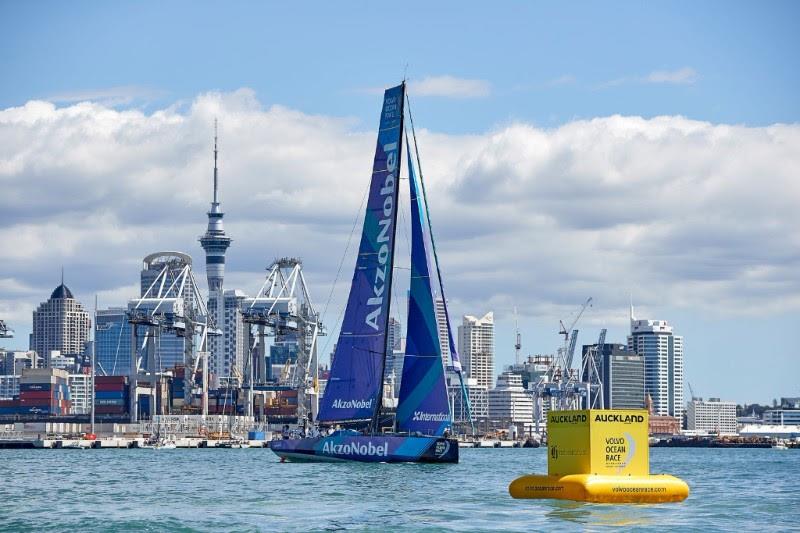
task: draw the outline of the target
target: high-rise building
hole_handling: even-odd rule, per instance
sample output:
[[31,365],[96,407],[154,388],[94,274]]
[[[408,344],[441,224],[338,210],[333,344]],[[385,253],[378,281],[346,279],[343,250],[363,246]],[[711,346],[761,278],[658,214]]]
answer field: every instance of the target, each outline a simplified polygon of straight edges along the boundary
[[53,292],[49,299],[41,304],[33,313],[33,325],[30,343],[30,349],[35,351],[41,356],[45,358],[45,364],[49,366],[49,353],[57,351],[66,356],[81,356],[84,352],[85,344],[89,338],[91,323],[89,315],[75,298],[63,281]]
[[527,393],[523,387],[521,375],[508,370],[497,377],[497,386],[488,391],[488,418],[496,428],[503,428],[513,425],[517,426],[523,433],[527,434],[531,432],[533,425],[533,397]]
[[494,329],[493,312],[489,311],[481,319],[468,315],[464,315],[462,324],[458,329],[458,350],[463,362],[466,375],[474,382],[474,386],[466,386],[470,396],[470,403],[473,410],[473,417],[476,419],[488,416],[488,390],[493,387],[494,375]]
[[[221,336],[209,337],[209,344],[211,355],[209,362],[209,370],[220,380],[228,382],[232,379],[237,379],[237,375],[244,371],[244,362],[249,351],[247,344],[247,324],[243,321],[242,308],[243,302],[247,297],[245,293],[239,290],[231,289],[221,291],[223,298],[223,314],[219,315],[210,309],[218,309],[218,302],[219,292],[210,292],[208,306],[210,313],[214,313],[216,326],[223,332]],[[217,320],[216,316],[222,316],[222,320]]]
[[[644,358],[628,350],[626,345],[605,343],[600,347],[596,344],[583,346],[583,363],[582,368],[587,369],[586,358],[592,356],[602,383],[603,397],[603,407],[607,409],[641,409],[645,407],[645,365]],[[593,398],[592,405],[600,405],[593,396],[599,394],[599,390],[592,389]],[[588,372],[584,372],[582,378],[584,382],[590,381]]]
[[91,410],[91,375],[87,374],[70,374],[68,377],[68,384],[71,402],[71,414],[88,414]]
[[693,431],[724,434],[736,434],[738,429],[736,415],[736,404],[733,402],[723,402],[718,398],[711,398],[707,401],[704,401],[700,398],[694,398],[689,402],[687,412],[687,429]]
[[208,218],[207,232],[199,239],[206,256],[206,269],[209,298],[208,308],[210,321],[223,331],[221,336],[208,337],[208,347],[210,355],[210,369],[216,369],[217,376],[230,376],[231,367],[235,363],[231,359],[232,354],[227,349],[226,329],[223,325],[226,308],[226,301],[223,289],[226,250],[231,246],[232,239],[227,236],[224,230],[223,223],[224,214],[218,200],[218,171],[217,162],[218,154],[216,124],[215,120],[213,186],[213,197],[210,210],[207,214]]
[[387,339],[387,353],[390,354],[400,349],[402,338],[402,329],[400,321],[393,317],[390,317],[388,322]]
[[631,305],[631,333],[628,337],[628,349],[644,358],[645,366],[645,391],[651,396],[654,414],[665,416],[672,416],[681,419],[683,411],[683,337],[674,335],[672,326],[663,320],[636,320],[633,315],[633,309]]
[[480,319],[469,315],[464,315],[462,324],[458,329],[459,340],[458,349],[460,354],[463,359],[465,370],[469,377],[476,379],[477,385],[490,389],[494,381],[494,329],[493,312],[490,311]]
[[95,347],[95,355],[98,375],[126,375],[130,374],[131,352],[131,327],[127,317],[125,308],[114,307],[108,309],[98,310],[96,314]]
[[447,325],[447,314],[445,308],[445,301],[439,296],[435,301],[435,310],[439,339],[443,360],[446,368],[452,367],[452,362],[449,343],[450,343]]

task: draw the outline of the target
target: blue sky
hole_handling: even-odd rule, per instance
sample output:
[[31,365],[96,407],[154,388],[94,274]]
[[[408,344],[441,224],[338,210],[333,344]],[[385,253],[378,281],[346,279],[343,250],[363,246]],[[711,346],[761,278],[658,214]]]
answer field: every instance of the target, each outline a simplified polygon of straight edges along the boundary
[[[430,169],[441,169],[441,206],[431,216],[440,222],[445,274],[452,264],[454,311],[479,315],[492,308],[497,314],[497,369],[513,358],[512,306],[520,307],[525,352],[552,352],[558,342],[557,326],[589,296],[596,297],[579,340],[589,342],[604,325],[611,341],[624,341],[628,299],[632,293],[641,318],[669,319],[686,339],[686,375],[699,394],[741,401],[770,401],[773,397],[799,395],[797,355],[800,224],[796,210],[796,153],[800,95],[800,6],[795,2],[550,3],[404,2],[389,9],[372,3],[210,3],[3,2],[0,6],[0,111],[9,110],[0,122],[0,181],[9,193],[0,203],[0,227],[15,237],[0,275],[0,310],[23,336],[29,327],[30,310],[52,290],[60,265],[65,264],[73,288],[87,303],[98,290],[109,304],[122,304],[135,281],[139,258],[157,247],[187,249],[202,263],[195,237],[203,231],[210,114],[222,116],[223,197],[232,236],[228,279],[254,292],[265,259],[251,228],[263,221],[269,257],[296,253],[280,246],[315,238],[314,225],[288,224],[291,239],[273,236],[264,214],[235,188],[264,187],[264,212],[277,210],[269,201],[278,185],[316,176],[317,165],[349,154],[341,166],[358,175],[368,166],[381,89],[408,75],[416,121],[429,131]],[[305,257],[319,298],[326,294],[356,207],[343,199],[341,211],[315,206],[302,216],[336,221],[338,246],[320,253],[320,244],[295,251]],[[281,154],[261,160],[259,146],[244,150],[248,139],[269,137],[264,124],[321,135],[302,159],[287,161]],[[518,173],[519,194],[551,199],[518,205],[518,218],[484,215],[471,184],[492,183],[492,199],[511,205],[497,161]],[[145,174],[189,182],[197,194],[177,191],[173,205],[137,203],[137,188],[124,193],[112,188]],[[697,191],[717,191],[673,218],[661,212],[657,196],[636,196],[636,188],[695,180],[668,201],[691,204]],[[507,269],[490,263],[516,244],[485,247],[484,232],[496,243],[516,229],[533,250]],[[559,189],[561,157],[540,165],[539,144],[547,142],[551,153],[568,150],[574,176]],[[72,224],[105,226],[103,233],[50,242],[48,235]],[[57,125],[45,130],[20,126],[16,116],[47,116]],[[650,172],[648,167],[667,169],[646,184],[617,182]],[[162,139],[163,153],[143,141],[121,149],[126,137]],[[56,119],[57,111],[23,105],[32,100],[52,102],[57,110],[74,110]],[[602,274],[577,266],[602,255]],[[108,121],[128,126],[103,137]],[[79,249],[81,243],[107,243],[93,252]],[[45,197],[50,189],[66,191],[50,204]],[[91,179],[104,176],[105,198]],[[312,203],[322,194],[309,178]],[[171,221],[174,234],[153,227]],[[647,233],[655,236],[659,246],[648,247]],[[600,221],[583,215],[604,210]],[[110,250],[120,262],[108,267]],[[627,164],[643,152],[643,163]],[[742,161],[732,165],[738,146]],[[114,167],[113,160],[136,162]]]

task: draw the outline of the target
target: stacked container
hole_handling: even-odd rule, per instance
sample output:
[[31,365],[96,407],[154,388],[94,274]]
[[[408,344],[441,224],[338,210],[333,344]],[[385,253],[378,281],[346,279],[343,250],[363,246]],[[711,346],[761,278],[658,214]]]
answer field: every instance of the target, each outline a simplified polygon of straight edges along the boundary
[[128,413],[129,401],[129,393],[128,380],[127,376],[95,376],[95,414],[99,416],[123,416]]
[[24,369],[20,379],[19,414],[43,416],[61,416],[71,414],[71,405],[68,381],[68,373],[64,370],[49,368],[42,369]]

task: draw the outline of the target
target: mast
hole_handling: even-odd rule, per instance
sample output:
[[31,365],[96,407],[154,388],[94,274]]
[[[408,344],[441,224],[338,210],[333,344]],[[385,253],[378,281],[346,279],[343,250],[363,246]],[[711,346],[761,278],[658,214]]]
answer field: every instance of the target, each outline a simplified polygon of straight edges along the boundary
[[[389,319],[391,312],[391,300],[393,284],[393,274],[395,257],[397,221],[397,214],[399,210],[399,205],[395,205],[392,216],[391,264],[388,270],[388,276],[386,296],[389,300],[389,303],[383,324],[384,342],[379,374],[380,380],[377,402],[371,425],[371,431],[373,434],[377,432],[383,404],[384,382],[384,378],[388,347],[387,338]],[[397,156],[397,160],[396,187],[398,191],[394,198],[399,199],[399,184],[402,166],[403,127],[404,123],[404,114],[405,92],[406,84],[404,79],[401,84],[400,110],[399,141]]]
[[97,295],[95,295],[94,315],[93,322],[92,340],[91,361],[91,373],[90,380],[91,378],[90,395],[91,408],[90,425],[90,433],[94,435],[95,433],[95,398],[96,394],[95,387],[96,361],[96,341],[97,319]]

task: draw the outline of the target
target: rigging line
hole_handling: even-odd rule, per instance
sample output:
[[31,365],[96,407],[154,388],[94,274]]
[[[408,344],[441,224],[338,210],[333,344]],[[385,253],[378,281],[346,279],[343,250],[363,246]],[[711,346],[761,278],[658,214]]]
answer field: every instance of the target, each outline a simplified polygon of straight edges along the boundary
[[[344,261],[349,250],[349,248],[363,208],[369,193],[371,181],[365,189],[359,208],[357,211],[346,246],[339,263],[336,276],[329,293],[322,315],[322,322],[325,323],[328,309],[343,266]],[[330,331],[334,331],[339,326],[346,307],[346,301],[344,306],[343,306],[335,325]],[[328,335],[322,351],[325,353],[333,335]]]

